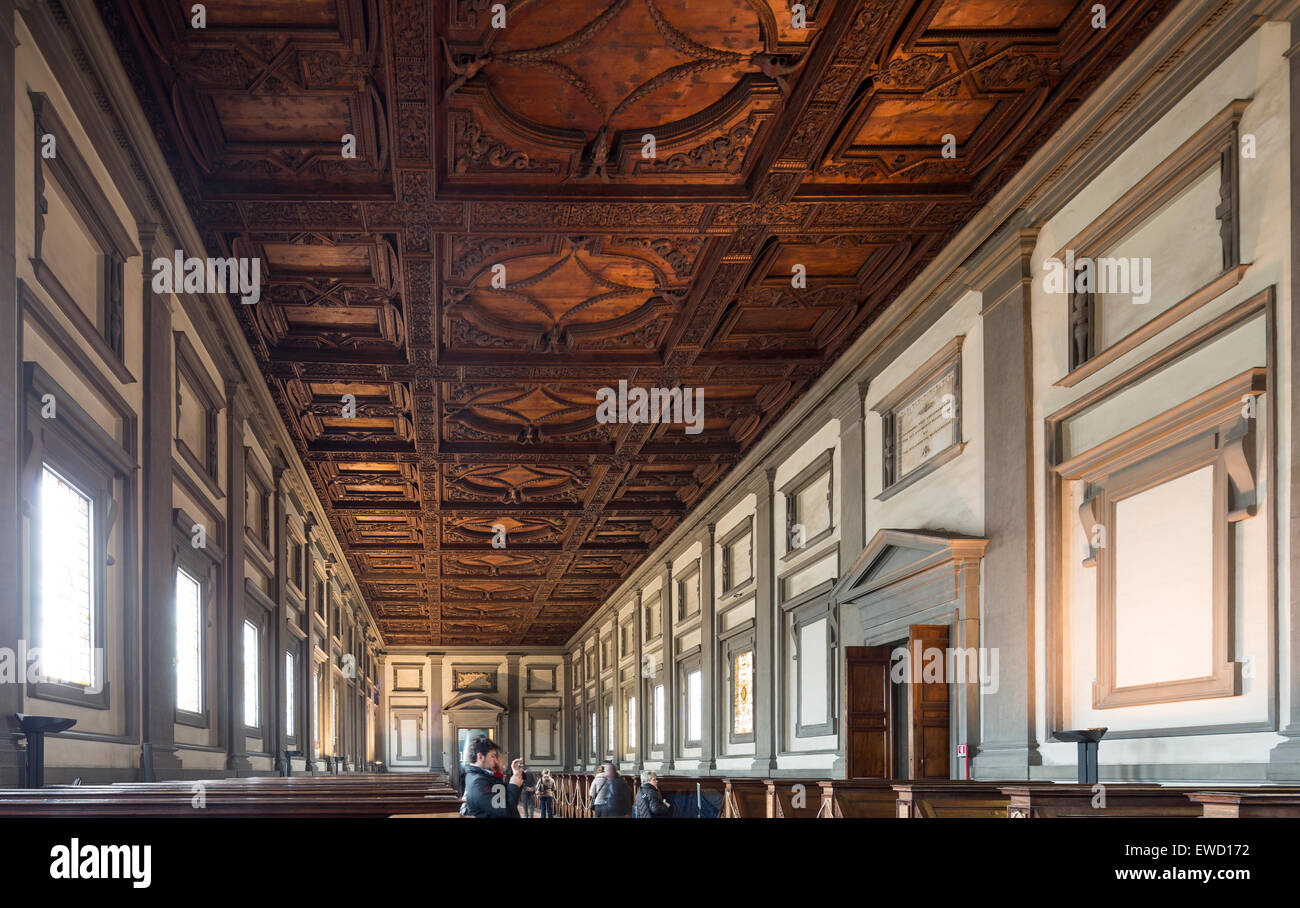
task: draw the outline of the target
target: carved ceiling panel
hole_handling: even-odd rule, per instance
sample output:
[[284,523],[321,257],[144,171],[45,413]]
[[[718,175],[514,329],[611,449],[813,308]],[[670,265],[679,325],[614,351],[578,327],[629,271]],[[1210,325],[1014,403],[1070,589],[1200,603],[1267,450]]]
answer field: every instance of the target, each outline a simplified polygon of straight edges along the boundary
[[[205,28],[192,27],[189,4],[160,0],[95,0],[210,253],[260,259],[263,296],[253,306],[230,300],[388,645],[560,645],[1070,115],[1164,14],[1172,0],[1112,0],[1099,27],[1085,0],[810,0],[798,22],[788,0],[512,0],[498,23],[489,0],[266,0],[208,4]],[[658,422],[602,413],[598,403],[621,385],[701,400],[702,406]]]

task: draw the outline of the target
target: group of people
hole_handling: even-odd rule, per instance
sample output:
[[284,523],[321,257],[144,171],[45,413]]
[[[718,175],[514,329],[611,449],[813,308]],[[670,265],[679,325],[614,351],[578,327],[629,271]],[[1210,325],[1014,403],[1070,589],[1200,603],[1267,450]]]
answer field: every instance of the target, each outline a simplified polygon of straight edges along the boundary
[[[506,780],[500,747],[487,736],[479,736],[472,741],[467,755],[471,761],[463,766],[463,795],[460,813],[464,817],[495,818],[519,817],[522,804],[524,817],[532,819],[536,807],[540,806],[542,818],[554,818],[558,786],[550,770],[543,770],[540,776],[525,769],[523,759],[517,758],[510,762],[510,778]],[[646,772],[636,798],[613,763],[607,763],[593,781],[588,793],[588,806],[601,818],[615,817],[660,818],[672,816],[671,804],[660,794],[656,773]]]

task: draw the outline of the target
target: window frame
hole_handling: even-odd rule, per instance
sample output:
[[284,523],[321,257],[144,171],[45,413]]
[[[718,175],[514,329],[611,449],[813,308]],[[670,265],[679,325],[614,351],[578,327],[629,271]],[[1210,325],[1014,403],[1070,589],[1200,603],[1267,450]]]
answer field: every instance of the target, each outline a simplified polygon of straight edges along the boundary
[[[265,640],[263,628],[249,616],[245,616],[241,626],[241,647],[242,659],[241,690],[242,722],[245,732],[262,733],[265,716],[263,703],[264,699],[265,673],[262,669],[262,661],[261,654]],[[248,710],[247,693],[248,671],[251,663],[255,671],[256,706],[256,724],[248,724]],[[255,658],[249,662],[246,631],[251,628],[255,638]]]
[[634,757],[638,750],[640,736],[637,729],[639,702],[635,685],[628,685],[622,692],[623,730],[623,745],[624,753]]
[[[666,685],[661,681],[654,681],[651,686],[651,696],[654,712],[652,718],[651,747],[662,749],[666,745],[667,725]],[[662,715],[663,723],[659,721]]]
[[[108,550],[106,520],[111,494],[98,476],[86,481],[96,471],[76,452],[60,452],[52,457],[48,447],[37,466],[35,500],[40,501],[44,473],[47,468],[59,476],[91,503],[90,535],[91,595],[90,605],[92,686],[82,686],[70,681],[42,677],[42,681],[26,681],[28,694],[45,699],[99,709],[108,709],[106,640]],[[38,506],[32,509],[31,538],[32,591],[31,634],[33,646],[38,652],[46,646],[41,633],[42,623],[36,609],[43,571],[41,567],[42,509]],[[89,692],[95,681],[100,682],[97,694]],[[18,667],[26,674],[29,666],[23,665]]]
[[[46,462],[92,501],[93,563],[99,567],[95,573],[92,603],[92,650],[101,655],[99,690],[92,694],[83,686],[54,680],[27,681],[26,666],[21,666],[28,697],[105,711],[111,706],[110,660],[107,648],[108,613],[107,605],[110,588],[121,596],[124,606],[129,606],[134,575],[135,493],[135,459],[107,432],[38,364],[27,361],[22,368],[25,393],[24,431],[31,444],[24,463],[23,498],[30,519],[27,564],[31,572],[27,608],[34,646],[41,646],[37,616],[39,580],[41,576],[40,515],[40,486]],[[43,395],[54,395],[57,418],[46,419],[41,416]],[[109,541],[118,529],[122,559],[110,558]]]
[[[724,666],[724,689],[726,697],[727,739],[728,744],[754,743],[755,735],[758,712],[756,701],[759,667],[756,655],[756,624],[751,619],[720,640],[720,652]],[[753,676],[751,682],[751,708],[753,716],[750,732],[737,734],[735,730],[735,686],[734,667],[736,657],[746,652],[751,654]]]
[[[810,591],[799,599],[813,599],[799,604],[797,599],[785,610],[790,622],[795,681],[795,738],[803,738],[833,735],[837,733],[836,671],[839,647],[834,619],[834,613],[828,594],[831,583],[826,582]],[[827,622],[827,653],[825,677],[826,699],[826,722],[805,724],[802,707],[803,678],[801,629],[822,620]]]
[[[177,724],[209,729],[214,712],[212,705],[214,697],[210,689],[213,673],[209,670],[213,654],[219,651],[221,645],[218,616],[220,597],[223,592],[221,572],[225,554],[214,548],[211,536],[207,537],[207,546],[197,549],[193,547],[189,530],[195,523],[182,509],[173,509],[173,560],[171,572],[174,598],[176,572],[182,569],[199,583],[201,599],[200,648],[200,688],[202,696],[201,709],[197,712],[180,708],[176,703],[175,686],[173,686],[173,704],[174,720]],[[215,676],[220,677],[219,665]],[[217,640],[213,639],[212,634],[218,634]]]
[[[694,654],[679,661],[678,670],[681,700],[679,705],[681,720],[681,729],[680,734],[682,747],[702,747],[704,734],[709,730],[705,727],[705,711],[704,706],[708,695],[704,688],[703,681],[702,658],[697,648]],[[700,673],[700,737],[694,740],[690,736],[690,722],[692,714],[690,707],[689,677],[693,673]]]
[[297,725],[298,721],[298,710],[296,702],[298,691],[297,677],[298,667],[298,653],[292,648],[286,648],[284,652],[284,691],[283,702],[284,706],[283,719],[284,736],[286,743],[296,744],[298,739]]

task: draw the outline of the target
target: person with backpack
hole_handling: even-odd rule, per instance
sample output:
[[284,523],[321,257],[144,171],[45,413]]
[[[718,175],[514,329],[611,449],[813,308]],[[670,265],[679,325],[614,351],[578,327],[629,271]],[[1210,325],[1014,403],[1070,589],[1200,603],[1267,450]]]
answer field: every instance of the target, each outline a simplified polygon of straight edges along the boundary
[[653,772],[645,772],[642,777],[642,782],[635,802],[634,817],[639,818],[666,818],[672,816],[672,807],[659,791],[657,775]]
[[556,782],[549,769],[544,769],[537,785],[537,798],[541,811],[541,818],[555,818],[554,805],[558,788]]
[[624,818],[632,816],[632,793],[625,779],[619,775],[613,762],[605,764],[603,776],[598,776],[591,787],[595,793],[592,802],[597,818]]

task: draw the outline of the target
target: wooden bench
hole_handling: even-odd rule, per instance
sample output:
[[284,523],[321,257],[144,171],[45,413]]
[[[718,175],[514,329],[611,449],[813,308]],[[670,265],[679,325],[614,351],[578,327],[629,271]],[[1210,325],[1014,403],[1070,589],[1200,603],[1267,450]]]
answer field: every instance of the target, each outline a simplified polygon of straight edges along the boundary
[[36,789],[0,789],[0,817],[76,816],[81,817],[236,817],[245,818],[299,816],[340,818],[363,817],[384,817],[415,814],[438,815],[457,814],[461,799],[445,785],[420,784],[388,788],[381,783],[332,785],[324,779],[259,778],[255,779],[221,779],[86,786],[59,786]]
[[1201,817],[1210,818],[1300,818],[1300,789],[1285,788],[1281,789],[1222,791],[1187,791],[1187,798],[1199,808]]
[[1001,791],[1008,797],[1007,816],[1013,818],[1130,817],[1146,818],[1167,817],[1201,817],[1201,807],[1188,799],[1189,789],[1138,783],[1106,783],[1095,790],[1093,785],[1073,783],[1020,783],[1002,786]]
[[825,780],[817,779],[767,779],[763,780],[765,788],[767,818],[816,818],[819,814],[822,798],[820,786]]
[[768,811],[767,788],[765,781],[760,779],[727,777],[723,779],[724,795],[722,818],[765,818],[769,816]]
[[890,780],[880,779],[856,779],[852,780],[819,780],[820,796],[816,816],[820,818],[894,818],[898,816],[898,796]]
[[725,783],[721,777],[702,777],[660,776],[658,778],[658,786],[661,793],[674,807],[673,818],[694,818],[700,815],[707,817],[722,816],[725,805]]
[[1016,782],[981,782],[954,780],[955,781],[893,782],[892,787],[897,796],[896,815],[900,818],[926,818],[971,817],[1006,818],[1010,798],[1000,789]]

